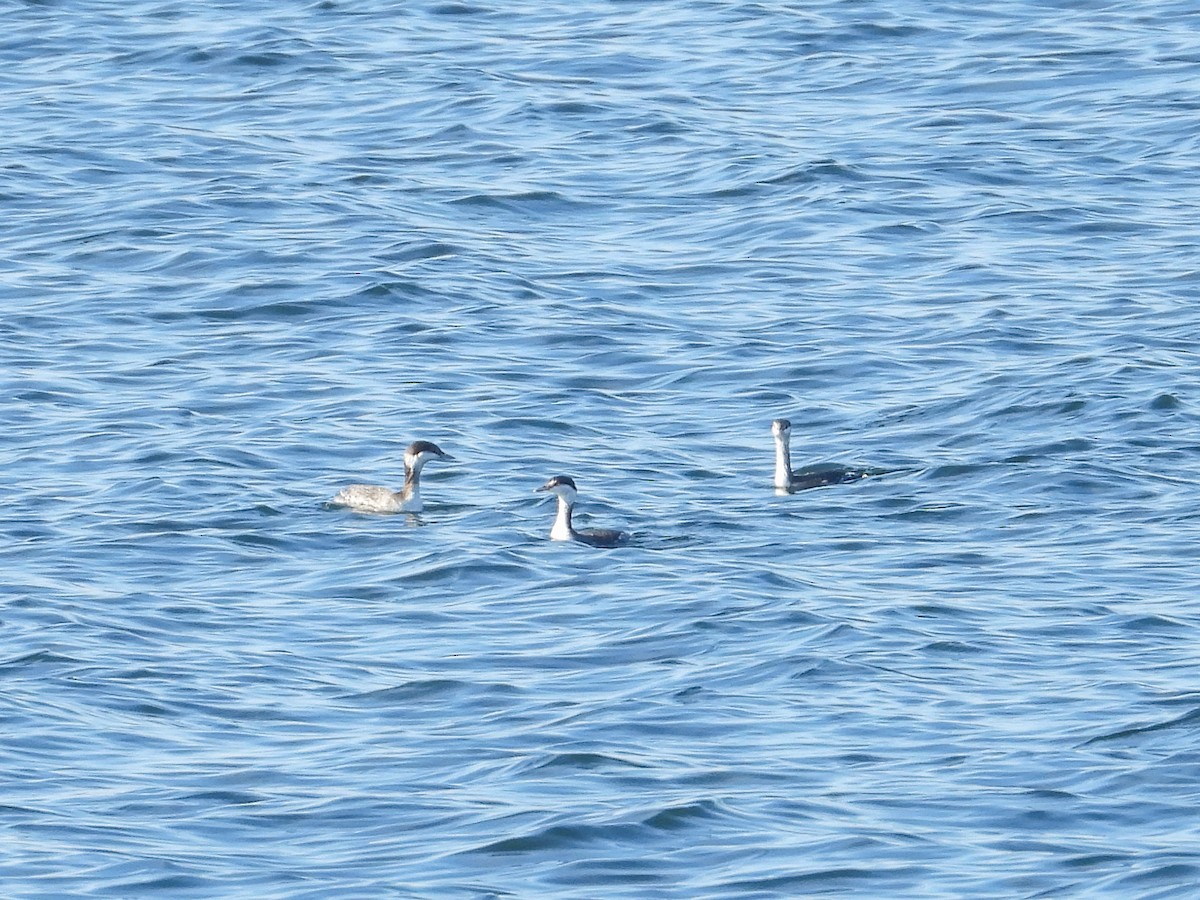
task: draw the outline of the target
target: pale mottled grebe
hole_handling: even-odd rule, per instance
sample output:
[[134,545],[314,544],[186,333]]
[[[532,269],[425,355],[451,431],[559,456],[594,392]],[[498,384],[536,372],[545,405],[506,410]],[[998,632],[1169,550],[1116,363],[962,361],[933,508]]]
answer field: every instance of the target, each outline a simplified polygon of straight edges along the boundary
[[407,449],[404,456],[405,480],[401,491],[393,491],[387,487],[359,484],[348,486],[337,494],[330,502],[334,505],[347,507],[356,511],[382,513],[409,512],[420,512],[422,508],[420,489],[420,473],[425,464],[433,459],[452,460],[453,457],[441,450],[437,445],[427,441],[414,441]]
[[775,442],[775,464],[774,485],[778,491],[790,493],[795,491],[835,484],[851,482],[867,477],[868,472],[840,467],[825,467],[804,472],[793,472],[790,460],[790,440],[791,424],[789,420],[781,418],[773,421],[772,430]]
[[575,541],[596,547],[607,548],[616,547],[628,541],[629,535],[625,532],[613,529],[590,529],[576,530],[572,524],[572,510],[577,494],[577,488],[572,478],[564,475],[560,475],[552,478],[535,491],[554,493],[558,499],[557,516],[550,533],[551,539],[561,541]]

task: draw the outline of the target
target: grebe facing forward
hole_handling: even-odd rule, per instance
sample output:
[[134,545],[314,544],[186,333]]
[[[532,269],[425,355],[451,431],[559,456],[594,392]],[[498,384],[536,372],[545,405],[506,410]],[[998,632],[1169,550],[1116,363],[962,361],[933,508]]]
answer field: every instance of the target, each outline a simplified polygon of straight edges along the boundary
[[840,467],[829,467],[797,473],[792,470],[790,460],[790,438],[791,424],[789,420],[781,418],[773,421],[772,432],[775,442],[775,464],[774,485],[778,491],[790,493],[795,491],[835,484],[851,482],[867,477],[868,472]]
[[625,543],[630,536],[625,532],[612,529],[590,529],[576,530],[572,524],[572,510],[577,494],[577,488],[572,478],[564,475],[560,475],[552,478],[535,491],[554,493],[558,499],[557,516],[550,533],[551,539],[561,541],[575,541],[602,548],[613,548]]
[[343,506],[357,511],[381,513],[419,512],[423,509],[420,491],[420,476],[423,466],[432,459],[449,460],[454,458],[443,451],[435,444],[425,441],[414,441],[407,449],[404,456],[405,477],[402,491],[393,491],[387,487],[359,484],[351,485],[342,490],[330,501],[332,505]]

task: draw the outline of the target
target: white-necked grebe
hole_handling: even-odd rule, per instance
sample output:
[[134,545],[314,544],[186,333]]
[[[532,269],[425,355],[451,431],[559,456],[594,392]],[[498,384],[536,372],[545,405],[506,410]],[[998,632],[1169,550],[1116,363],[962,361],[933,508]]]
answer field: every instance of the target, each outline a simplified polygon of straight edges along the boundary
[[358,511],[380,513],[419,512],[423,509],[420,491],[420,473],[425,464],[433,459],[452,460],[453,457],[441,450],[437,445],[427,441],[414,441],[407,449],[404,456],[405,477],[403,487],[399,492],[386,487],[361,484],[350,485],[341,491],[330,501],[333,505],[342,506]]
[[596,547],[607,548],[616,547],[628,541],[629,535],[623,531],[612,529],[590,529],[576,530],[572,524],[572,510],[577,494],[577,489],[572,477],[560,475],[552,478],[535,491],[555,493],[557,500],[557,515],[550,533],[551,540],[568,541],[575,541]]
[[774,485],[778,491],[790,493],[795,491],[835,484],[851,482],[867,477],[869,473],[865,471],[833,466],[824,467],[801,472],[793,472],[790,460],[790,440],[791,424],[789,420],[781,418],[773,421],[772,432],[775,442],[775,464]]

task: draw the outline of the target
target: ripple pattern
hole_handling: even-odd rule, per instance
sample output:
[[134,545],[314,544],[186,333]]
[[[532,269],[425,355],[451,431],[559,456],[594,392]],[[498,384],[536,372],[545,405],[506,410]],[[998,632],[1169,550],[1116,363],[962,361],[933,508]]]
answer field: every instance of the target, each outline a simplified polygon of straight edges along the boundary
[[[1200,452],[1194,303],[1200,284],[1196,12],[1180,2],[971,5],[861,2],[324,2],[279,7],[234,0],[193,8],[168,0],[73,5],[10,1],[0,39],[4,230],[0,240],[0,458],[8,493],[0,515],[1,882],[7,896],[366,897],[1184,896],[1200,881],[1196,544]],[[405,445],[433,439],[458,461],[426,472],[422,515],[366,516],[324,506],[347,482],[399,484]],[[553,513],[531,491],[559,471],[580,482],[580,519],[633,530],[633,545],[611,553],[546,540]],[[784,497],[771,492],[771,419],[792,419],[794,462],[865,467],[879,476]]]

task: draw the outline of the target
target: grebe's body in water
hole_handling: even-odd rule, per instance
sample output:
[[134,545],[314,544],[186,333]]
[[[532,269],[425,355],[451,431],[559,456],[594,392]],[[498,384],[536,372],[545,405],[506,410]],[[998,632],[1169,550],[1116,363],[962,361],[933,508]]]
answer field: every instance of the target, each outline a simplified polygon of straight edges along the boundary
[[433,459],[450,460],[454,458],[443,451],[435,444],[425,441],[414,441],[407,449],[404,456],[405,479],[401,491],[394,491],[387,487],[359,484],[349,486],[342,490],[329,502],[334,505],[346,507],[357,511],[378,513],[419,512],[423,509],[420,491],[420,475],[425,464]]
[[550,492],[556,495],[558,504],[556,519],[550,533],[551,540],[566,541],[574,541],[602,548],[612,548],[628,542],[629,536],[627,532],[613,529],[575,529],[572,524],[572,511],[577,494],[577,488],[572,478],[561,475],[552,478],[535,491],[542,492]]
[[778,492],[791,493],[795,491],[835,484],[852,482],[867,477],[868,472],[840,467],[825,467],[804,472],[793,472],[790,460],[790,438],[791,424],[789,420],[780,418],[773,421],[772,430],[775,442],[775,465],[774,484]]

